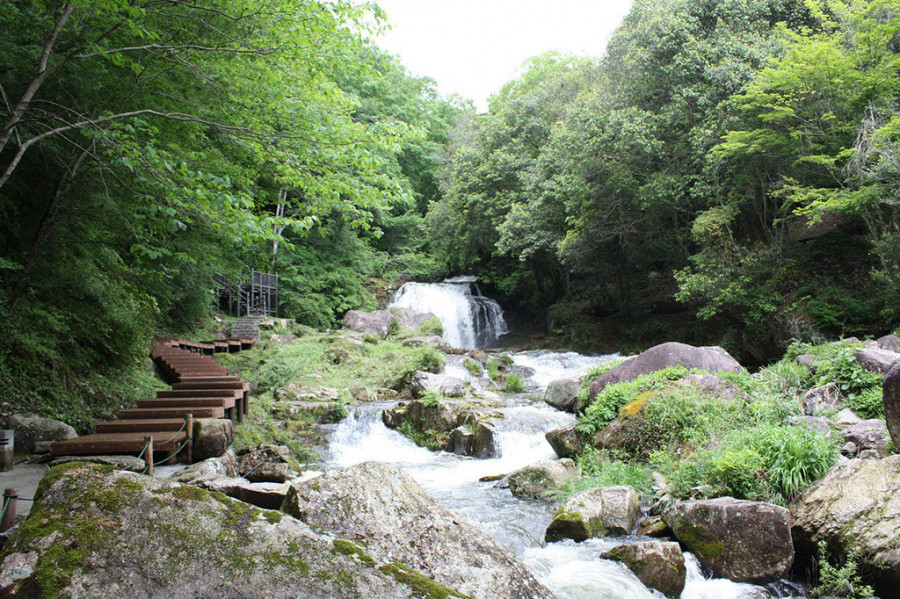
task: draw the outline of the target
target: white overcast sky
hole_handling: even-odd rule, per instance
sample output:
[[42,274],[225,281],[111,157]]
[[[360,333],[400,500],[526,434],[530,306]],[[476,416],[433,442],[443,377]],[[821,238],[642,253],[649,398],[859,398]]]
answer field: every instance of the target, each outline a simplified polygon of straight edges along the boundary
[[375,41],[381,48],[397,56],[412,75],[430,77],[437,81],[439,91],[444,95],[455,93],[473,100],[480,111],[486,110],[487,98],[516,76],[518,69],[526,59],[550,50],[596,57],[603,55],[611,34],[631,8],[632,0],[376,0],[388,15],[392,29]]

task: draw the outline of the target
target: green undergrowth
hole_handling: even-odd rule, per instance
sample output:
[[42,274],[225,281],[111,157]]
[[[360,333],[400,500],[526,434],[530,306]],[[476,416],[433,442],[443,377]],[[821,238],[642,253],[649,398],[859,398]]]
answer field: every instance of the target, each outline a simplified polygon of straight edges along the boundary
[[561,503],[574,494],[591,488],[624,485],[630,486],[640,493],[648,493],[651,489],[651,466],[629,458],[620,452],[602,449],[587,448],[575,457],[575,461],[581,476],[567,480],[561,488],[547,491],[544,496]]

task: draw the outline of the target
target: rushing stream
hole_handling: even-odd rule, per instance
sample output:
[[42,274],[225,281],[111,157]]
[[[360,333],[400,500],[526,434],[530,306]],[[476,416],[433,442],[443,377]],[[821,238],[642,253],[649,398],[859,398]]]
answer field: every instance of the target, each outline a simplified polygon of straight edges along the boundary
[[[420,483],[427,492],[515,552],[542,583],[562,599],[632,599],[664,596],[645,587],[623,564],[598,558],[601,552],[629,540],[643,540],[636,537],[593,539],[580,543],[569,541],[543,544],[543,534],[555,511],[550,503],[515,498],[508,489],[479,479],[508,473],[542,459],[557,458],[544,436],[547,431],[571,423],[575,417],[550,407],[542,401],[543,390],[549,382],[587,369],[613,356],[590,357],[571,353],[541,351],[512,353],[515,365],[526,374],[527,390],[518,394],[502,394],[507,405],[500,410],[505,417],[494,422],[499,435],[500,456],[492,459],[477,459],[423,449],[402,435],[384,426],[379,413],[397,402],[361,404],[330,433],[327,468],[340,468],[370,460],[395,463]],[[496,319],[487,335],[471,322],[482,308],[460,307],[459,298],[472,298],[471,293],[460,288],[458,282],[432,285],[406,284],[392,304],[435,313],[444,323],[446,337],[471,348],[500,330]],[[771,596],[760,587],[704,578],[694,557],[686,553],[688,576],[682,599],[762,599]],[[448,356],[447,374],[468,379],[474,388],[481,384],[462,367],[461,356]]]

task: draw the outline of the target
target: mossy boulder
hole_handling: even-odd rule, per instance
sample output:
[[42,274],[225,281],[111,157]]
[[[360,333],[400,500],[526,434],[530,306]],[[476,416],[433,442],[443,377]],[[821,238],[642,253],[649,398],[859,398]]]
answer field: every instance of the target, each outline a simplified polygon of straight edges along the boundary
[[108,597],[175,598],[214,597],[333,598],[382,597],[389,598],[465,596],[427,593],[383,567],[400,566],[389,561],[381,563],[336,548],[333,537],[323,535],[299,521],[279,512],[262,510],[217,493],[102,466],[76,462],[54,467],[40,484],[32,513],[0,553],[0,593],[5,597]]
[[634,529],[640,514],[639,496],[633,488],[628,486],[613,486],[592,488],[572,495],[559,509],[545,532],[545,538],[548,543],[568,538],[578,542],[600,536],[630,534]]
[[723,497],[711,500],[677,502],[663,514],[664,521],[671,529],[677,540],[696,556],[700,562],[722,576],[738,582],[764,583],[784,577],[793,563],[794,553],[788,509],[773,504]]
[[282,509],[314,526],[359,542],[373,558],[401,562],[438,582],[480,599],[550,599],[554,595],[539,583],[511,551],[429,496],[414,480],[395,465],[377,462],[365,462],[306,482],[293,485]]
[[571,459],[555,460],[542,460],[511,473],[508,480],[510,490],[512,494],[518,497],[533,499],[544,499],[543,495],[548,491],[561,488],[566,482],[577,475],[576,467]]
[[686,578],[686,568],[683,554],[678,543],[658,541],[645,541],[643,542],[621,545],[601,554],[601,558],[619,561],[625,564],[637,577],[644,585],[657,590],[671,598],[679,598],[684,589]]

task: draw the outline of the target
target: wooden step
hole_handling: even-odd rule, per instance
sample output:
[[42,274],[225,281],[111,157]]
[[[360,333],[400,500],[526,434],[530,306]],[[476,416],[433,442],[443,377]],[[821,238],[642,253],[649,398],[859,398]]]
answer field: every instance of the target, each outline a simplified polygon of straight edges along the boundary
[[145,445],[145,436],[152,436],[154,440],[154,452],[171,452],[179,449],[187,437],[187,432],[157,431],[155,432],[103,433],[88,435],[74,439],[53,443],[51,447],[52,454],[57,456],[70,455],[114,454],[119,453],[136,453],[142,451]]
[[242,382],[242,379],[236,376],[228,375],[186,375],[181,377],[179,381],[176,385],[186,383],[190,384],[199,383],[231,383]]
[[179,382],[172,385],[173,390],[231,390],[250,391],[250,383],[240,381],[205,381],[195,382]]
[[183,407],[188,408],[195,406],[199,408],[220,407],[228,409],[234,407],[235,403],[235,397],[191,397],[187,398],[161,398],[146,400],[141,400],[137,402],[138,409],[177,408]]
[[128,432],[161,431],[170,432],[179,430],[185,426],[185,418],[169,418],[167,419],[139,419],[117,420],[97,424],[96,429],[96,433],[119,433]]
[[157,392],[157,397],[161,399],[168,398],[214,397],[226,397],[238,399],[243,396],[243,391],[239,389],[205,389],[176,389]]
[[183,418],[192,414],[194,418],[224,418],[225,414],[225,408],[221,407],[196,407],[192,408],[178,407],[171,407],[167,408],[139,408],[123,410],[118,413],[119,419],[147,419],[170,418]]

